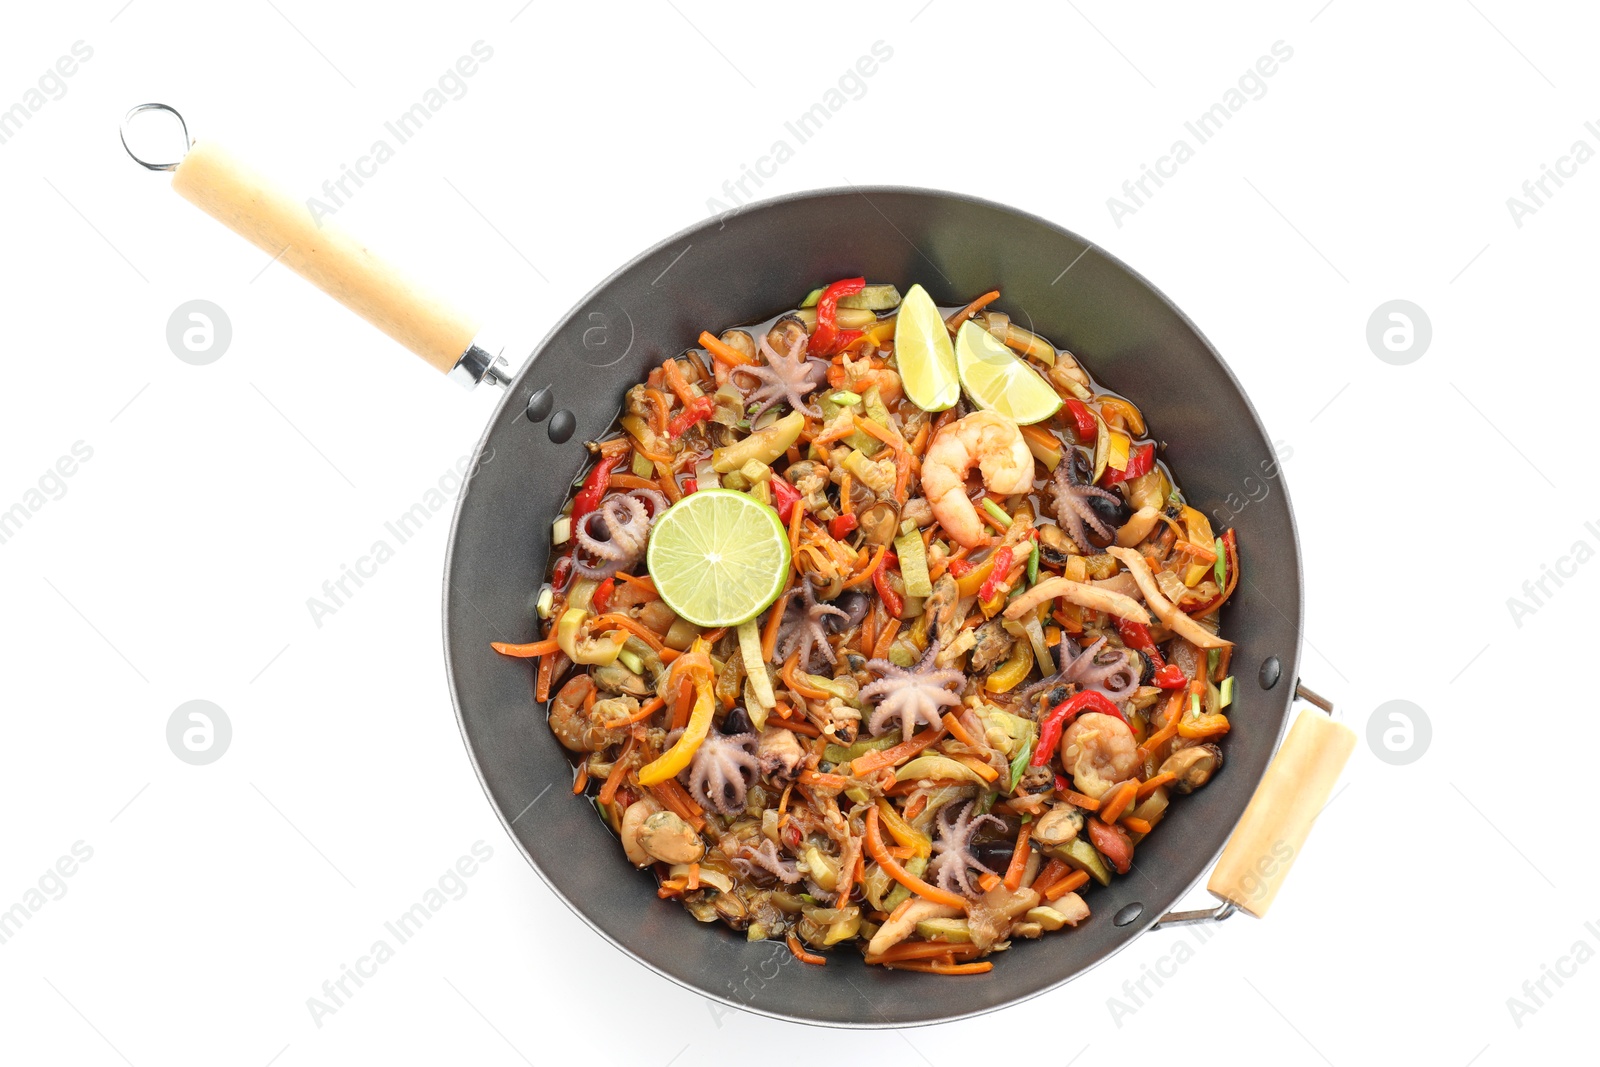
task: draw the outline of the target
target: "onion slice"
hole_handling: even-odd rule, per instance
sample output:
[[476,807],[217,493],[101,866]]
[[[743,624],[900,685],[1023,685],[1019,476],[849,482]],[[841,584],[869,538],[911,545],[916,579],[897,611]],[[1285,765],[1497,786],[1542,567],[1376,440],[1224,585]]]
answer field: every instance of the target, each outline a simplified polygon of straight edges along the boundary
[[1175,633],[1197,646],[1206,649],[1227,647],[1233,643],[1213,634],[1183,612],[1163,594],[1142,555],[1133,549],[1112,546],[1107,551],[1127,568],[1143,594],[1147,603],[1161,621]]
[[1056,576],[1041,581],[1022,594],[1011,600],[1004,613],[1007,618],[1018,619],[1039,604],[1059,597],[1079,606],[1103,612],[1146,625],[1151,621],[1150,614],[1144,607],[1130,597],[1114,591]]

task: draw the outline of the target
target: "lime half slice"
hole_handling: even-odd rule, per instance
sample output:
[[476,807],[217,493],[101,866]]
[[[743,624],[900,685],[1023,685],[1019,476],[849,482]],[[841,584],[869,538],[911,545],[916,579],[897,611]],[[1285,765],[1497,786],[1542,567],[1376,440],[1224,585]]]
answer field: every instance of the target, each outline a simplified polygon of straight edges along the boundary
[[926,411],[942,411],[954,406],[960,395],[956,361],[949,334],[938,308],[920,285],[913,285],[900,302],[895,329],[895,354],[905,393],[920,408]]
[[961,384],[976,407],[1006,416],[1022,426],[1046,420],[1060,408],[1062,400],[1053,388],[1037,373],[986,330],[969,320],[959,328],[955,343],[955,356]]
[[660,596],[677,615],[701,627],[735,626],[755,617],[778,597],[787,577],[791,559],[788,537],[775,510],[743,493],[725,489],[705,489],[689,494],[658,517],[650,533],[646,563]]

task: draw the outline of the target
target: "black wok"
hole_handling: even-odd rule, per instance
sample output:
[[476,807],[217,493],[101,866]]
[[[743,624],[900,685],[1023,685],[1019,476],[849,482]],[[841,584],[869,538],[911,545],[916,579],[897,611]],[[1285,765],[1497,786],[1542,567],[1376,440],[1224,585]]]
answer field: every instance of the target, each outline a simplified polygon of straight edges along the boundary
[[[555,326],[513,378],[487,354],[431,327],[457,322],[410,288],[373,293],[373,285],[399,284],[359,246],[342,247],[328,231],[296,229],[267,186],[222,167],[185,176],[203,143],[176,167],[179,191],[272,253],[298,240],[334,243],[283,258],[444,370],[506,384],[454,516],[443,589],[447,673],[467,750],[490,802],[530,863],[575,913],[612,944],[674,982],[731,1005],[778,1018],[840,1026],[914,1025],[960,1018],[1021,1001],[1078,976],[1150,929],[1217,859],[1259,786],[1288,720],[1301,650],[1302,588],[1298,543],[1288,495],[1267,435],[1236,379],[1198,329],[1151,284],[1105,251],[1046,220],[976,198],[928,190],[874,187],[827,190],[774,199],[693,227],[654,246],[601,283]],[[1208,787],[1175,804],[1163,827],[1139,845],[1136,873],[1086,893],[1094,915],[1079,929],[1014,946],[988,974],[957,979],[866,967],[854,952],[836,952],[826,968],[799,964],[781,946],[696,922],[678,905],[657,899],[653,877],[632,868],[588,801],[567,794],[573,768],[533,699],[531,665],[492,653],[489,642],[537,639],[534,595],[544,580],[552,522],[589,457],[583,443],[611,428],[626,389],[660,361],[691,346],[701,329],[762,321],[823,281],[859,275],[902,288],[919,281],[940,305],[960,304],[992,287],[1004,294],[997,307],[1079,357],[1093,375],[1140,405],[1192,503],[1238,533],[1245,577],[1224,613],[1238,686],[1224,769]],[[1314,731],[1280,758],[1250,819],[1211,885],[1229,902],[1261,915],[1348,752],[1346,730],[1301,724]],[[420,322],[397,322],[407,300],[418,302]]]

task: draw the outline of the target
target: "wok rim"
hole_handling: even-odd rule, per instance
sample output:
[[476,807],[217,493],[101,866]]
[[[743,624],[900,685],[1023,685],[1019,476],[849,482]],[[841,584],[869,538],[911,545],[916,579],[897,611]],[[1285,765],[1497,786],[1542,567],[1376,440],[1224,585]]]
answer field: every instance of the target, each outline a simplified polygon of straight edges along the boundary
[[[612,946],[662,979],[727,1008],[784,1022],[829,1029],[880,1030],[921,1028],[969,1020],[1023,1004],[1084,977],[1148,934],[1163,915],[1146,913],[1124,927],[1121,941],[1075,972],[1005,1000],[954,1014],[903,1022],[822,1019],[756,1007],[674,976],[640,955],[596,921],[562,891],[522,844],[505,809],[496,801],[467,727],[455,658],[450,646],[452,577],[461,543],[462,519],[472,486],[470,478],[457,496],[448,535],[441,591],[441,619],[446,675],[459,732],[477,780],[504,831],[540,880],[577,918]],[[628,259],[590,289],[548,328],[504,389],[474,448],[472,470],[476,468],[499,420],[545,349],[592,301],[640,263],[689,238],[746,212],[767,210],[800,201],[838,196],[905,195],[951,201],[1009,214],[1079,242],[1131,278],[1170,311],[1205,348],[1248,413],[1255,429],[1271,448],[1271,438],[1247,392],[1214,344],[1182,309],[1143,274],[1087,237],[1032,212],[971,194],[911,185],[851,185],[809,189],[749,202],[735,210],[679,229]],[[1305,583],[1299,533],[1287,480],[1280,468],[1279,478],[1290,535],[1288,547],[1292,557],[1296,596],[1292,647],[1288,654],[1276,654],[1283,667],[1281,680],[1283,708],[1263,773],[1270,766],[1292,718],[1298,669],[1303,649]],[[1206,859],[1198,874],[1176,895],[1174,904],[1188,896],[1210,872],[1233,835],[1231,831]],[[863,991],[862,1000],[876,1013],[877,1008]],[[1258,790],[1262,778],[1257,775],[1250,797]]]

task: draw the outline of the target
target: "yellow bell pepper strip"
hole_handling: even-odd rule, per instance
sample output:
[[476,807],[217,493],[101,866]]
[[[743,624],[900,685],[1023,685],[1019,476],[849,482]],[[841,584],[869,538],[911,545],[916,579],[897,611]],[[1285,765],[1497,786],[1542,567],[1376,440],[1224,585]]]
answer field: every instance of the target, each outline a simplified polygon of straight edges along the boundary
[[686,673],[693,681],[696,697],[688,724],[674,745],[658,758],[640,769],[639,781],[642,786],[650,787],[674,778],[686,768],[709,733],[716,701],[713,690],[713,670],[709,655],[709,644],[702,638],[698,638],[687,655],[682,656],[673,666],[673,674]]
[[1008,692],[1025,678],[1034,665],[1034,657],[1030,643],[1025,640],[1017,640],[1011,654],[1005,663],[990,674],[984,684],[988,692],[1001,693]]
[[916,830],[904,820],[888,801],[880,798],[878,804],[883,825],[899,845],[911,849],[916,856],[925,858],[931,855],[932,844],[929,837]]

